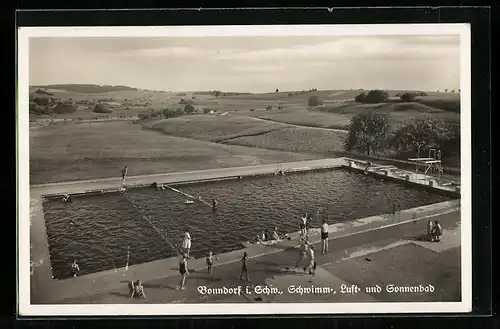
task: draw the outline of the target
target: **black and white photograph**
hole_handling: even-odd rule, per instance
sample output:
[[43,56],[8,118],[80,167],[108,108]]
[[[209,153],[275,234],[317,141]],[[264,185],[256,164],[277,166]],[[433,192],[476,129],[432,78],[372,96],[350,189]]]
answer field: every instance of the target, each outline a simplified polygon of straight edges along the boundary
[[472,311],[470,79],[470,30],[467,24],[403,24],[395,25],[315,25],[128,27],[25,27],[18,29],[18,76],[19,186],[18,253],[19,311],[21,315],[170,315],[414,313],[423,312],[455,313]]

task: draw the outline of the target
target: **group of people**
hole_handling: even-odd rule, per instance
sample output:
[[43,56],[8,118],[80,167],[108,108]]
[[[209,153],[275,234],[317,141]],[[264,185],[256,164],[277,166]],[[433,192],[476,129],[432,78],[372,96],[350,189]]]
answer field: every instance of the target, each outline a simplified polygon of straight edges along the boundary
[[260,243],[264,242],[277,241],[275,242],[281,241],[285,239],[290,239],[290,237],[286,234],[281,234],[278,232],[278,228],[275,226],[272,233],[270,233],[268,229],[265,229],[264,231],[257,235],[257,242]]

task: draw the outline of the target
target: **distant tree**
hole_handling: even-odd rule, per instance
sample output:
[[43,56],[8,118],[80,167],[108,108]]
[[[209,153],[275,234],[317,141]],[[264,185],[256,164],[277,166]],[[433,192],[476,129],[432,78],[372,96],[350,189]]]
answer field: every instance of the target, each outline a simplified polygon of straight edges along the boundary
[[443,120],[428,116],[408,123],[399,128],[395,133],[391,140],[390,147],[399,152],[414,151],[416,154],[419,150],[421,154],[426,154],[430,148],[440,148],[441,143],[445,143],[451,139],[456,138],[455,133],[452,129],[449,129]]
[[382,103],[387,101],[389,97],[388,93],[386,91],[380,90],[370,90],[366,95],[364,98],[364,103],[372,103],[370,104],[377,103]]
[[402,102],[413,102],[415,99],[415,94],[413,93],[408,92],[401,95],[400,98]]
[[319,97],[320,96],[315,95],[308,97],[308,106],[318,106],[322,104],[322,102]]
[[286,95],[289,97],[293,96],[294,94],[291,92],[290,92]]
[[446,92],[448,92],[448,89],[443,90]]
[[53,109],[53,111],[58,114],[74,113],[78,110],[77,109],[73,104],[69,103],[65,103],[59,102]]
[[215,97],[219,97],[221,94],[221,92],[219,91],[214,91],[214,95]]
[[45,106],[49,104],[49,98],[45,97],[35,97],[31,100],[38,105]]
[[93,112],[98,113],[112,113],[112,110],[108,108],[109,107],[102,103],[97,103],[99,104],[96,104],[93,110]]
[[275,92],[278,93],[279,91],[279,89],[276,89]]
[[191,104],[190,105],[189,103],[185,105],[184,110],[185,113],[190,114],[194,113],[196,111],[195,107]]
[[181,98],[180,102],[179,100],[179,104],[186,104],[186,100],[184,98]]
[[389,126],[387,116],[381,112],[371,111],[360,113],[351,118],[350,124],[344,146],[346,151],[355,150],[362,153],[366,153],[368,156],[384,147],[384,144],[387,139]]
[[355,98],[355,102],[361,103],[365,103],[364,102],[366,95],[364,92],[360,94],[358,94]]

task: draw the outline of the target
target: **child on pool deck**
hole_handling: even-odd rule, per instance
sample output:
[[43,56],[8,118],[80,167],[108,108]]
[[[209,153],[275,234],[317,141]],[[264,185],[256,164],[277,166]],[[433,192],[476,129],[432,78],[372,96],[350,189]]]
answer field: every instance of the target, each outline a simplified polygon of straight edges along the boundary
[[208,274],[212,274],[212,270],[214,262],[213,255],[212,251],[209,251],[207,258],[206,256],[206,261]]

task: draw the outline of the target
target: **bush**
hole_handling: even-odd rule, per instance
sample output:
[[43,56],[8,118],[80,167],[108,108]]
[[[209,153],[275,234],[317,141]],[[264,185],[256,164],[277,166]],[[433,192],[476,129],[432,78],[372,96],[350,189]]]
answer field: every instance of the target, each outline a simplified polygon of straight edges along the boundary
[[181,109],[167,109],[169,108],[162,110],[163,117],[167,118],[165,119],[172,118],[173,118],[185,115],[185,112]]
[[382,113],[374,111],[370,111],[368,112],[360,113],[351,118],[347,137],[344,144],[346,151],[350,151],[354,149],[360,152],[366,153],[369,156],[374,152],[381,149],[385,146],[384,144],[387,139],[389,126],[387,116]]
[[59,103],[54,107],[53,111],[58,114],[75,113],[77,110],[75,106],[73,104],[69,103]]
[[364,103],[371,103],[369,104],[381,103],[386,102],[389,97],[388,93],[386,91],[378,90],[372,90],[368,92],[368,93],[364,98]]
[[99,103],[97,104],[96,104],[93,110],[94,113],[112,113],[112,110],[108,108],[105,104]]
[[194,106],[191,104],[189,103],[185,105],[184,110],[185,113],[190,114],[194,113],[196,110]]
[[266,107],[267,112],[268,111],[272,110],[273,106],[272,108],[272,105],[270,105]]
[[209,108],[204,108],[203,111],[204,114],[209,114],[212,110]]
[[35,97],[31,100],[38,105],[45,106],[49,105],[49,98],[43,97]]
[[256,110],[253,108],[249,110],[251,111],[249,112],[254,112]]
[[428,116],[424,118],[413,121],[399,128],[395,133],[390,143],[391,148],[400,153],[405,153],[410,152],[426,157],[430,149],[438,149],[442,151],[443,157],[449,156],[451,157],[459,154],[460,146],[460,127],[456,124],[447,124],[442,120]]
[[322,105],[322,101],[320,100],[319,96],[313,95],[315,96],[310,96],[308,99],[308,106],[317,106]]
[[413,102],[415,99],[415,94],[413,93],[405,93],[401,95],[400,98],[402,102]]
[[364,102],[366,95],[364,92],[360,94],[358,94],[355,98],[355,102],[361,103],[365,103]]

